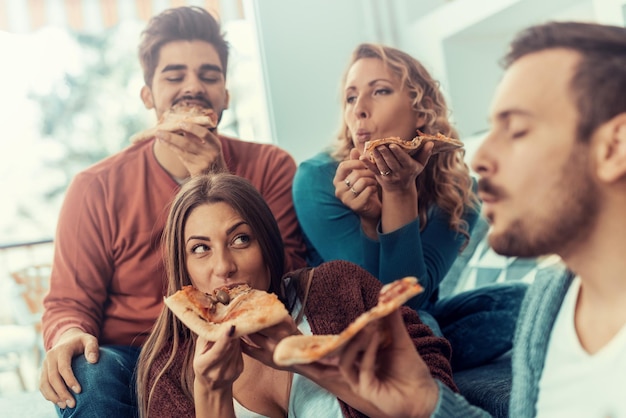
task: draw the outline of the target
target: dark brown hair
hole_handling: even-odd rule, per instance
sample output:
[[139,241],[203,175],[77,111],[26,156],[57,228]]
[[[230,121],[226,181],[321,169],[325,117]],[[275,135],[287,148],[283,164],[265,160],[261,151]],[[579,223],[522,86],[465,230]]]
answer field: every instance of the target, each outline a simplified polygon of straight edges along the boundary
[[196,40],[205,41],[214,46],[220,59],[224,77],[226,77],[229,46],[225,39],[219,22],[207,11],[199,7],[180,7],[168,9],[158,15],[151,18],[141,35],[141,41],[139,47],[139,57],[144,75],[144,81],[147,86],[151,86],[158,61],[161,47],[170,42],[183,40],[188,41]]
[[598,127],[615,116],[626,111],[626,28],[622,27],[580,22],[549,22],[544,24],[529,27],[518,34],[512,42],[510,50],[503,60],[503,66],[506,68],[525,55],[549,49],[563,48],[578,52],[581,57],[571,81],[571,93],[576,103],[580,117],[577,133],[579,141],[587,142]]

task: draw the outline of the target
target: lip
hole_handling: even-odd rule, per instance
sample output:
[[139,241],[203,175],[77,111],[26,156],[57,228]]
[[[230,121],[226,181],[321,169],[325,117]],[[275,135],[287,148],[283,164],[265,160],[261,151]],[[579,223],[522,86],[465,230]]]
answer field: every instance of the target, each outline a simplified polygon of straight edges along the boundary
[[174,105],[183,104],[189,106],[195,106],[205,108],[211,108],[211,107],[206,101],[197,99],[181,99],[175,102],[174,101]]
[[371,133],[368,131],[361,129],[359,129],[356,133],[356,138],[358,141],[363,143],[370,140],[371,138]]

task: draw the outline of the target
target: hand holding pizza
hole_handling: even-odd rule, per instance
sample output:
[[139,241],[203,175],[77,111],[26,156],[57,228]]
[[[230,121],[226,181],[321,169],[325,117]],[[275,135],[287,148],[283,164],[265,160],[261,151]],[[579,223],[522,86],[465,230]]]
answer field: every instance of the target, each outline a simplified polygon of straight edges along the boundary
[[170,148],[178,157],[184,165],[191,176],[209,172],[218,172],[226,169],[226,164],[222,152],[221,143],[216,134],[209,129],[203,126],[185,122],[179,125],[179,129],[175,132],[170,132],[161,130],[157,131],[156,137]]
[[[378,326],[372,323],[347,344],[339,356],[339,371],[354,394],[373,403],[385,416],[398,417],[430,417],[438,400],[438,388],[427,366],[417,352],[405,328],[400,312],[398,310],[380,320]],[[391,344],[385,344],[387,339],[383,330],[387,330],[391,335]]]
[[365,233],[372,238],[377,239],[376,226],[380,218],[381,212],[381,203],[378,194],[378,183],[374,174],[363,162],[358,159],[360,155],[357,149],[353,148],[350,154],[350,159],[343,161],[338,165],[333,182],[335,189],[335,196],[347,207],[359,215]]
[[194,384],[194,392],[196,416],[215,416],[224,417],[235,416],[233,405],[233,383],[241,375],[244,366],[240,342],[240,338],[233,338],[231,332],[221,336],[215,342],[209,341],[199,336],[196,341],[193,363],[193,367],[195,375]]
[[131,143],[137,143],[155,137],[171,149],[178,157],[184,165],[191,176],[208,172],[223,171],[226,166],[222,153],[221,143],[215,132],[218,120],[218,116],[213,109],[181,101],[173,106],[162,114],[156,126],[141,131],[131,137]]
[[433,152],[434,146],[433,142],[429,142],[419,148],[414,155],[410,155],[398,144],[392,143],[387,146],[383,145],[373,148],[368,152],[364,152],[360,159],[376,176],[376,178],[383,191],[387,191],[404,193],[406,190],[415,188],[415,180],[424,170]]

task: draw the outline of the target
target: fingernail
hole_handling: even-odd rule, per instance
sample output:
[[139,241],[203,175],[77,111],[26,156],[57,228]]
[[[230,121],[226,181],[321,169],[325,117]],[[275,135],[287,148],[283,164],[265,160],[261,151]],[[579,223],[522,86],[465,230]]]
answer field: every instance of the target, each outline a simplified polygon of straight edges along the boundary
[[228,336],[231,337],[235,334],[235,325],[232,325],[228,333]]
[[87,360],[92,363],[95,363],[96,361],[96,357],[95,353],[89,353],[87,357]]
[[79,393],[80,391],[80,386],[76,385],[75,385],[71,387],[72,391],[75,393]]
[[67,407],[71,408],[75,408],[73,407],[75,406],[72,400],[67,400],[66,403]]
[[57,401],[57,406],[62,409],[65,409],[66,405],[64,402],[59,401],[58,403]]

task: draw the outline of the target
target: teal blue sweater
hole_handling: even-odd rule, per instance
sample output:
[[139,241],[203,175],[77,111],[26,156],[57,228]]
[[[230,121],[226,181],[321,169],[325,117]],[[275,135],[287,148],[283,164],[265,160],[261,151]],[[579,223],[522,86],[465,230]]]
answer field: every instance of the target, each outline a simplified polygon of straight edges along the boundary
[[[420,223],[418,219],[391,233],[379,233],[378,240],[369,239],[362,231],[359,216],[336,198],[333,182],[338,163],[326,153],[321,153],[301,163],[296,172],[293,184],[293,199],[296,213],[307,243],[309,264],[316,266],[323,261],[338,260],[346,260],[362,266],[385,284],[406,276],[417,276],[426,291],[411,300],[410,305],[415,309],[422,309],[427,302],[436,298],[439,285],[457,257],[465,240],[464,236],[450,229],[449,224],[449,216],[437,207],[430,207],[427,226],[420,232]],[[470,234],[479,216],[478,210],[468,208],[464,217],[468,224]]]

